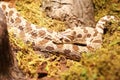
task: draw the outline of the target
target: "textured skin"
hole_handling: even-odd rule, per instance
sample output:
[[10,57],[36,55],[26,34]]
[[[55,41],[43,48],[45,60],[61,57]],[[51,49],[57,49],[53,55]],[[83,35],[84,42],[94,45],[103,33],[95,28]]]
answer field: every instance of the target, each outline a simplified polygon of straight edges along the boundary
[[107,22],[105,21],[109,21],[115,17],[111,16],[106,16],[100,19],[101,20],[97,23],[96,28],[77,26],[79,27],[74,27],[66,30],[62,32],[58,32],[58,33],[54,31],[49,30],[46,28],[41,28],[36,25],[32,24],[23,18],[11,4],[7,2],[2,2],[1,0],[0,5],[0,7],[3,11],[6,16],[7,24],[9,27],[10,25],[9,30],[13,30],[14,32],[15,37],[20,38],[25,42],[31,42],[33,43],[33,47],[37,48],[35,49],[44,52],[60,53],[66,55],[66,57],[71,58],[69,59],[79,60],[80,58],[80,54],[78,53],[85,52],[89,52],[89,51],[97,49],[101,47],[102,40],[102,36],[104,27],[103,25]]
[[[91,48],[96,49],[101,47],[102,41],[102,37],[104,30],[104,25],[107,21],[114,20],[114,16],[105,16],[101,18],[96,25],[96,27],[95,28],[89,27],[81,27],[83,26],[79,27],[73,27],[72,29],[68,29],[65,31],[60,33],[61,36],[62,34],[62,37],[61,38],[56,38],[54,41],[54,42],[59,44],[60,43],[67,43],[65,44],[70,43],[81,45],[81,44],[85,45],[89,48]],[[57,41],[55,40],[57,39]]]

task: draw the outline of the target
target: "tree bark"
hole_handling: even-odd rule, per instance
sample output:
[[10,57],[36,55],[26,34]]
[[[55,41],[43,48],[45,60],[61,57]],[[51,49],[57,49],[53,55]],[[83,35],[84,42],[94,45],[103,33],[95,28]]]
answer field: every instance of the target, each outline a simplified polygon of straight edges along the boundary
[[66,22],[66,23],[69,27],[80,26],[78,25],[86,26],[95,27],[95,23],[94,12],[93,4],[92,0],[44,0],[43,3],[42,7],[45,12],[46,12],[47,16],[51,17],[52,18],[61,20]]
[[11,71],[10,70],[11,68],[14,64],[14,58],[12,53],[11,50],[9,42],[9,38],[7,28],[6,20],[4,15],[1,9],[0,10],[0,80],[11,80]]
[[73,8],[74,6],[74,11],[76,12],[74,12],[77,16],[79,18],[84,22],[86,26],[89,26],[94,27],[95,25],[95,20],[94,15],[95,17],[94,13],[94,9],[92,0],[72,0],[74,1],[73,4],[74,2]]
[[23,75],[23,74],[19,69],[17,63],[16,57],[11,49],[11,47],[9,41],[9,37],[7,27],[6,20],[5,16],[2,11],[0,7],[0,80],[27,80],[29,79],[25,79],[25,75]]

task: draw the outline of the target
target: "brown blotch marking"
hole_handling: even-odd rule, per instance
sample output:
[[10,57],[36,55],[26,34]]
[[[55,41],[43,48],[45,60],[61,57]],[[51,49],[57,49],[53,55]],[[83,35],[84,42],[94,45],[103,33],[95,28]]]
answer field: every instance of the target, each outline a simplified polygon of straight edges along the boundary
[[33,32],[31,34],[33,38],[37,37],[37,33]]
[[50,46],[47,46],[46,49],[50,51],[54,50],[54,48]]
[[91,34],[87,34],[87,37],[90,38],[91,36]]
[[32,42],[32,46],[35,46],[35,42]]
[[9,16],[12,16],[13,12],[14,13],[11,9],[11,11],[9,11]]
[[5,10],[6,9],[6,5],[2,5],[2,9]]
[[71,53],[71,50],[66,49],[65,48],[64,53],[67,54]]
[[5,15],[8,16],[8,12],[6,12]]
[[87,46],[88,50],[93,51],[94,51],[94,48],[91,46]]
[[94,30],[95,33],[93,35],[94,37],[97,36],[98,32],[97,30]]
[[46,34],[47,33],[43,30],[40,30],[39,32],[39,36],[42,36]]
[[20,23],[21,21],[22,20],[18,17],[15,19],[16,23]]
[[82,34],[78,34],[77,36],[78,38],[82,38]]
[[51,38],[47,37],[43,38],[46,39],[51,40]]
[[20,33],[20,37],[24,39],[25,37],[24,33],[25,34],[22,30]]
[[27,32],[32,30],[31,25],[31,24],[27,22],[25,26],[26,33]]
[[76,31],[73,31],[72,35],[74,35],[72,36],[76,35]]
[[24,43],[28,44],[32,43],[28,40]]
[[94,40],[93,43],[102,43],[102,41],[100,40]]
[[11,17],[11,22],[14,23],[14,21]]
[[41,41],[40,40],[39,45],[43,45],[47,43],[48,41],[49,40],[45,39]]
[[31,26],[31,24],[27,22],[26,21],[26,26],[29,27]]
[[84,33],[88,33],[88,29],[87,31],[85,28],[83,29]]
[[11,2],[8,6],[9,8],[13,8],[13,4]]
[[98,27],[102,29],[104,29],[104,26],[103,28],[100,24]]
[[23,30],[23,27],[21,26],[17,27],[21,30]]
[[69,35],[67,36],[70,40],[74,40],[74,36]]
[[20,14],[16,13],[17,16],[20,17]]
[[70,42],[70,40],[66,39],[63,40],[66,42]]
[[76,51],[80,50],[79,49],[77,45],[73,45],[73,49]]
[[62,46],[64,45],[59,44],[61,45],[57,45],[57,49],[58,47],[59,49],[64,47]]
[[47,30],[49,33],[53,33],[53,31],[49,29]]
[[30,26],[28,27],[26,27],[25,30],[27,32],[31,31],[32,29]]

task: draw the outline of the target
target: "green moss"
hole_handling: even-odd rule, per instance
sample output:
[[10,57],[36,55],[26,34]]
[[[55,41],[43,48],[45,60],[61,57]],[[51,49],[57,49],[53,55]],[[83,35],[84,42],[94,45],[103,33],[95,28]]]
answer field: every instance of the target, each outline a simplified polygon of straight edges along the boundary
[[41,27],[46,27],[53,30],[58,31],[64,30],[65,29],[65,25],[64,22],[58,21],[59,20],[54,20],[50,18],[49,18],[45,15],[45,11],[44,13],[43,11],[40,6],[41,6],[41,1],[43,0],[31,1],[33,0],[28,1],[30,0],[25,0],[19,1],[21,0],[16,0],[16,7],[19,12],[29,21],[30,21],[35,24],[39,25]]

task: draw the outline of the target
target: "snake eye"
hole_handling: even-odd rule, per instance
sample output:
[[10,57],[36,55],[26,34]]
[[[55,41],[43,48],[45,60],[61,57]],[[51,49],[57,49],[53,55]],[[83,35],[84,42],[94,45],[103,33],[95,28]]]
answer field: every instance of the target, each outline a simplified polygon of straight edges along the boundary
[[47,7],[46,6],[45,11],[51,11],[51,7]]
[[60,40],[63,40],[63,38],[60,38]]

